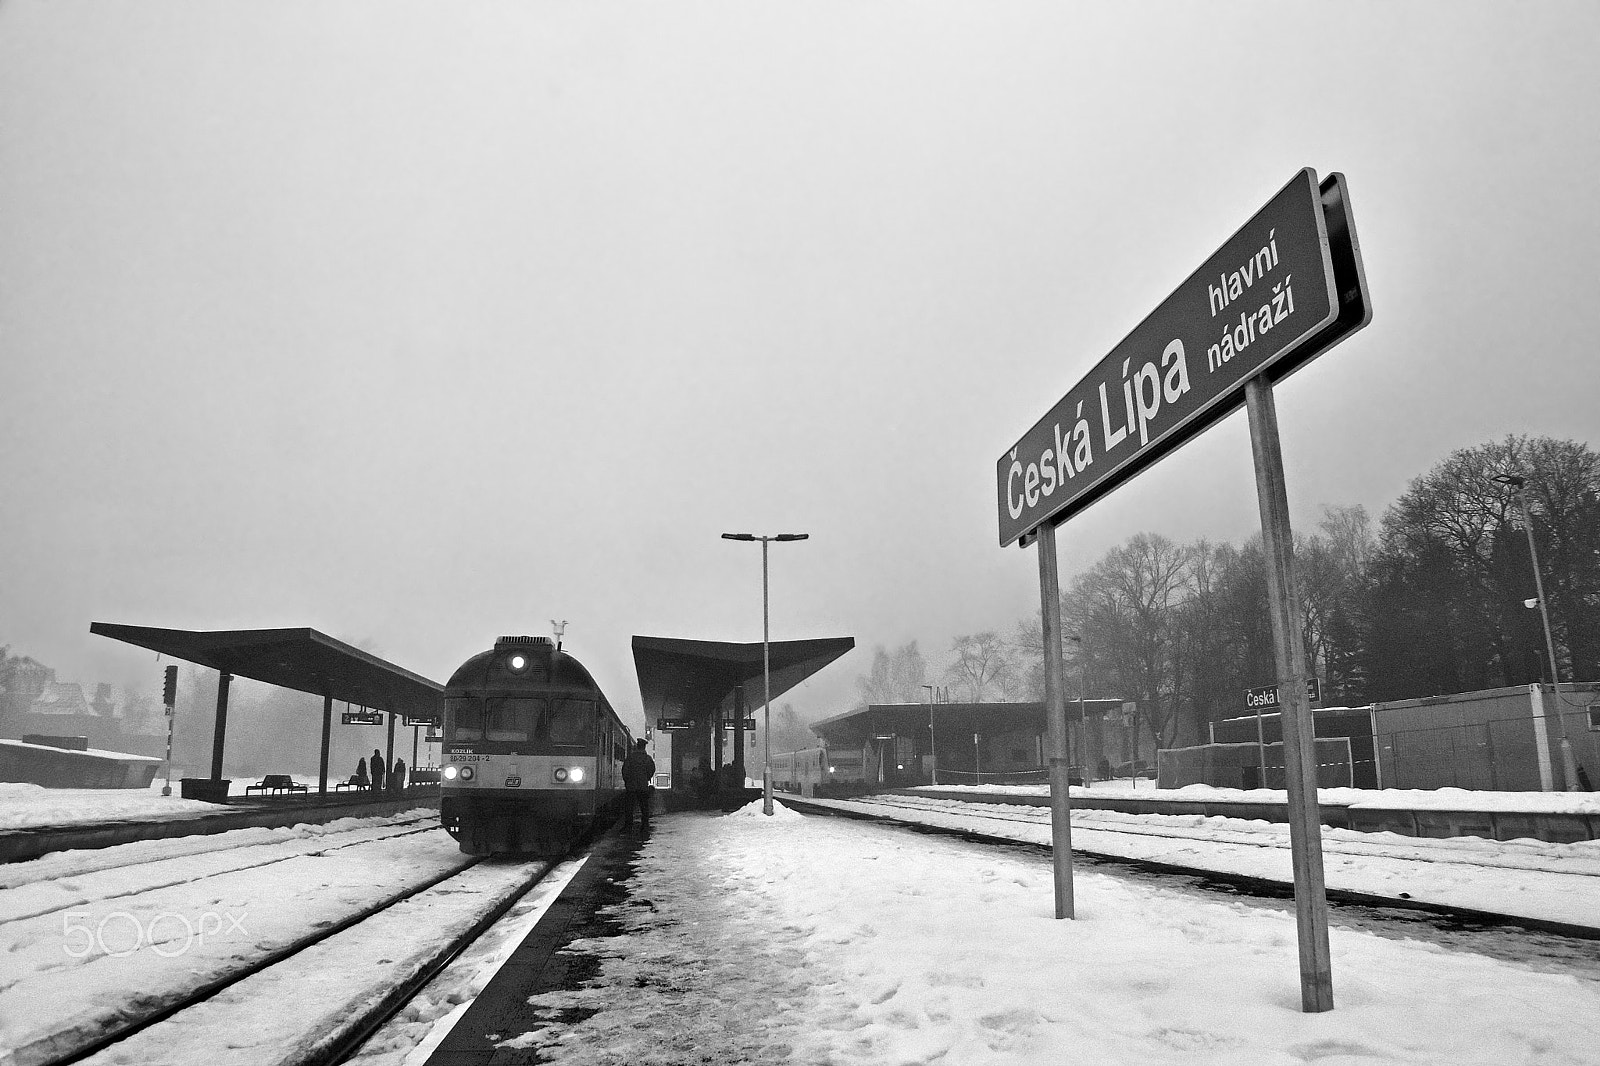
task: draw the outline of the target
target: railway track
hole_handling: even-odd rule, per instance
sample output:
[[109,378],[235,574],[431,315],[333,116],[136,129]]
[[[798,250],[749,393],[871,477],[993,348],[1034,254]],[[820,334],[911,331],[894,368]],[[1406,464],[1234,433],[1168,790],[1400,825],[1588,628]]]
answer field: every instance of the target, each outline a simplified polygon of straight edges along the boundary
[[[214,846],[176,855],[154,856],[120,864],[104,861],[74,864],[67,873],[50,870],[51,863],[30,862],[0,871],[0,888],[7,890],[0,904],[0,922],[24,921],[92,903],[99,903],[248,870],[257,870],[300,858],[325,855],[386,840],[437,831],[437,815],[400,819],[388,825],[268,843],[257,841],[232,842],[213,837],[197,838]],[[209,867],[198,872],[192,869],[197,861]],[[250,850],[268,854],[249,855]],[[175,872],[187,864],[191,869]]]
[[[5,1062],[23,1066],[65,1066],[69,1064],[247,1062],[264,1066],[311,1066],[341,1061],[532,889],[552,868],[551,862],[500,864],[463,856],[459,866],[393,893],[335,923],[308,931],[305,935],[136,1014],[120,1017],[91,1035],[82,1032],[59,1034],[18,1049]],[[360,962],[395,947],[395,926],[412,923],[396,913],[407,907],[413,915],[431,912],[433,904],[456,894],[477,897],[482,905],[465,909],[442,938],[419,926],[420,938],[395,963],[364,984],[347,976],[361,973]],[[323,1007],[320,1016],[308,1017],[272,989],[277,986],[304,988],[308,981],[331,977],[344,999],[330,1000],[315,992]],[[296,1034],[286,1039],[264,1015],[269,1013]],[[472,876],[486,867],[499,867],[493,877]],[[240,1035],[254,1032],[258,1039],[241,1042]]]
[[[1590,925],[1495,912],[1412,897],[1409,893],[1386,895],[1330,885],[1326,891],[1330,903],[1361,910],[1363,914],[1411,912],[1390,923],[1405,926],[1414,935],[1417,921],[1436,920],[1441,929],[1515,929],[1519,934],[1553,937],[1551,949],[1530,954],[1593,960],[1593,941],[1600,938],[1600,930]],[[981,816],[984,822],[998,823],[993,833],[967,825],[938,824],[938,814],[958,815],[957,811],[900,797],[860,799],[841,804],[783,795],[783,801],[803,810],[849,817],[883,820],[920,832],[959,837],[991,845],[1049,852],[1048,837],[1030,840],[1006,835],[1001,825],[1013,823],[1049,829],[1048,808],[1030,815],[1011,805],[971,804],[958,814]],[[1168,879],[1179,875],[1200,889],[1269,900],[1292,898],[1292,882],[1164,858],[1134,857],[1090,846],[1075,838],[1074,857]],[[1131,822],[1139,816],[1117,816],[1117,820],[1080,825],[1075,818],[1074,829],[1139,837],[1157,837],[1248,846],[1254,849],[1286,850],[1286,841],[1264,840],[1246,833],[1232,834],[1209,829],[1204,836],[1182,830]],[[1346,840],[1324,841],[1324,856],[1377,860],[1380,845]],[[1498,867],[1442,853],[1419,856],[1420,862],[1477,866],[1484,870],[1541,871],[1546,867],[1536,862],[1514,867]],[[1600,977],[1600,965],[1590,965],[1591,976]],[[1353,924],[1382,925],[1366,918]],[[1569,951],[1561,943],[1579,945]]]
[[[413,820],[318,838],[257,843],[267,854],[252,854],[253,847],[219,846],[165,861],[137,859],[121,869],[37,874],[10,870],[13,888],[5,894],[7,949],[17,965],[0,990],[12,1047],[0,1051],[0,1066],[66,1066],[69,1063],[205,1063],[212,1066],[231,1061],[255,1064],[336,1062],[394,1012],[539,882],[554,863],[497,861],[459,855],[436,823],[418,827]],[[236,936],[212,938],[190,957],[178,958],[195,942],[177,937],[157,939],[153,927],[187,904],[195,908],[245,893],[245,898],[270,901],[260,934],[242,927]],[[126,950],[104,950],[102,956],[58,954],[69,941],[54,923],[92,902],[95,910],[78,912],[81,920],[110,909],[138,931],[142,919],[151,932]]]

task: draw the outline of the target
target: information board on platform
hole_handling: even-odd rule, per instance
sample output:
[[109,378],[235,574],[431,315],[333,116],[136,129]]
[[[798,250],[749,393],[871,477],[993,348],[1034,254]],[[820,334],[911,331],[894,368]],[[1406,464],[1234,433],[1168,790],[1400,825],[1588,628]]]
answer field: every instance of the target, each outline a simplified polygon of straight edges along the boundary
[[688,718],[678,718],[658,717],[656,726],[658,730],[667,731],[677,731],[690,730],[695,726],[693,720]]
[[1337,321],[1340,309],[1323,200],[1314,171],[1306,167],[1137,326],[1010,449],[997,462],[1000,544],[1009,546],[1047,520],[1058,520],[1087,504],[1239,405],[1245,381],[1282,359]]
[[383,724],[381,711],[364,711],[346,711],[341,713],[341,721],[343,725],[370,725],[374,726]]

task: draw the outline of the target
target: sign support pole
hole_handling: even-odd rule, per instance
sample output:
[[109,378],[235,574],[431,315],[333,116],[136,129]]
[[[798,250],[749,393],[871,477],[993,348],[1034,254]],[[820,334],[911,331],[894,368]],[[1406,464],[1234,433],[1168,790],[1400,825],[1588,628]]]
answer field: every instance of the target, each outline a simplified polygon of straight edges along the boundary
[[1307,696],[1302,609],[1295,575],[1292,538],[1279,433],[1272,389],[1263,374],[1248,380],[1245,390],[1267,569],[1269,604],[1279,680],[1280,706],[1294,884],[1303,1013],[1333,1010],[1331,966],[1314,748],[1314,732]]
[[[1257,787],[1264,789],[1269,787],[1267,776],[1267,766],[1264,737],[1264,730],[1262,710],[1259,704],[1255,709],[1258,743],[1258,753],[1259,775]],[[1280,724],[1282,719],[1280,713]]]
[[1055,918],[1075,919],[1070,814],[1068,736],[1063,682],[1062,629],[1055,525],[1045,522],[1036,531],[1040,581],[1042,633],[1045,670],[1045,699],[1049,749],[1049,771],[1051,802],[1052,851],[1054,876]]

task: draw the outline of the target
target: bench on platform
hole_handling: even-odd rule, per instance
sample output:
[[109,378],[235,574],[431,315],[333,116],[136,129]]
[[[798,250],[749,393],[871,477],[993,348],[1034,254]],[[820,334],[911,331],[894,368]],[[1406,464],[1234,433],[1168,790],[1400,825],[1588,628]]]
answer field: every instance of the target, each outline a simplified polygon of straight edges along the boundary
[[272,793],[270,794],[303,792],[309,791],[307,785],[294,782],[290,775],[265,775],[263,779],[255,784],[247,786],[245,790],[247,795],[253,792]]
[[360,790],[364,790],[370,787],[368,782],[355,775],[351,775],[346,781],[338,782],[334,784],[334,791],[353,789]]

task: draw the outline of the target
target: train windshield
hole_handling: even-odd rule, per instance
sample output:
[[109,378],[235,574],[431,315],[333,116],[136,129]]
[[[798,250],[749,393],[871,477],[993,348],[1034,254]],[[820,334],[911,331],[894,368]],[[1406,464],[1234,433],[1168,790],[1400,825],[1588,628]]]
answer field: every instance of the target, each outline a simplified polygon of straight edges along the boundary
[[446,702],[452,726],[451,740],[469,742],[534,743],[559,747],[588,747],[595,739],[595,703],[590,699],[557,696],[552,698],[515,696],[492,696],[485,699],[470,697],[451,698]]
[[539,724],[538,739],[557,746],[587,746],[593,737],[594,717],[594,705],[592,701],[574,698],[554,697],[547,713]]
[[536,697],[491,697],[486,700],[485,740],[492,742],[519,742],[529,740],[531,728],[545,710],[546,700]]
[[470,741],[483,739],[483,707],[481,701],[470,698],[452,698],[447,700],[447,709],[450,715],[452,735],[455,740]]

